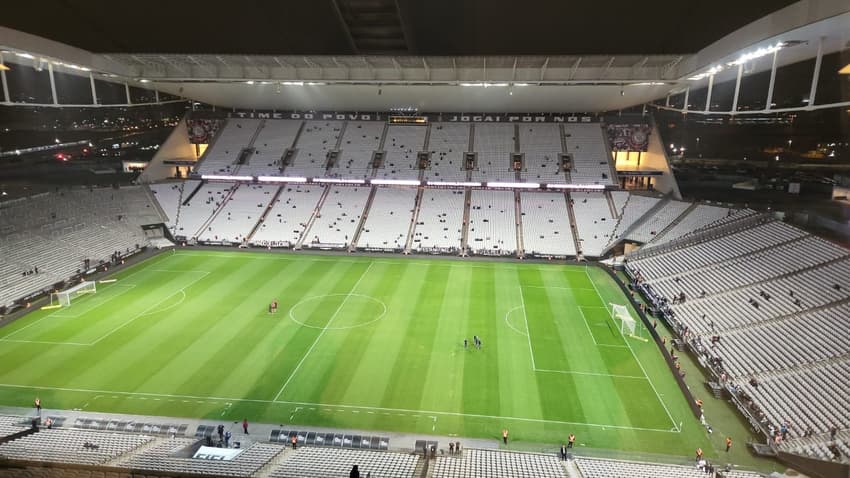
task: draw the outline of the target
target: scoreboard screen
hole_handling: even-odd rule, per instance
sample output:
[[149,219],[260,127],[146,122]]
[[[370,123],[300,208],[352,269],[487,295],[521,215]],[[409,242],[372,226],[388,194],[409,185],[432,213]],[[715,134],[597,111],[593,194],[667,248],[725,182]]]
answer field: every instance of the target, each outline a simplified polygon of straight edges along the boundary
[[389,116],[389,124],[410,125],[424,125],[428,123],[428,118],[423,116]]

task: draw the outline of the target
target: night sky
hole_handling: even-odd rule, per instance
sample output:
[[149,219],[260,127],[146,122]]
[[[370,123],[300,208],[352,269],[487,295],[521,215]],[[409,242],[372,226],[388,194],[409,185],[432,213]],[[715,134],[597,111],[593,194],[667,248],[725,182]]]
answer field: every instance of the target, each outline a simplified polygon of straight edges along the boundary
[[[652,0],[648,1],[502,0],[398,0],[399,13],[410,54],[439,55],[674,54],[695,52],[735,30],[791,3],[795,0]],[[96,52],[298,54],[355,54],[347,38],[344,24],[337,14],[332,0],[269,1],[243,0],[236,2],[165,1],[117,2],[110,0],[35,0],[26,2],[16,1],[4,6],[3,25]],[[343,11],[353,4],[369,3],[373,0],[336,0]],[[386,4],[387,0],[374,0],[378,4]]]

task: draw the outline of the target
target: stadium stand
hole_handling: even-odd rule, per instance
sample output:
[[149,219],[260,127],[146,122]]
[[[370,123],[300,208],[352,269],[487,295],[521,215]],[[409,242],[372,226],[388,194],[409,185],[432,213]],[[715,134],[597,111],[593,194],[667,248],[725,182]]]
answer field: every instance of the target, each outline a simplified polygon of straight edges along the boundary
[[[707,476],[714,476],[695,466],[685,466],[638,462],[633,462],[614,460],[606,460],[582,457],[574,460],[583,478],[601,478],[618,477],[641,478],[655,478],[659,477],[672,478],[703,478]],[[716,469],[720,476],[727,478],[759,478],[761,474],[739,471],[729,471]]]
[[229,461],[215,460],[203,460],[180,456],[185,450],[196,444],[198,440],[191,438],[168,438],[120,462],[117,466],[141,470],[146,470],[169,473],[184,473],[239,477],[251,476],[285,450],[284,446],[262,443],[254,443],[233,459]]
[[371,249],[389,249],[397,251],[404,249],[406,242],[417,193],[417,189],[385,188],[377,188],[373,201],[357,243],[357,247]]
[[336,165],[331,169],[332,175],[348,178],[368,178],[372,176],[372,157],[374,152],[379,150],[381,139],[385,126],[384,122],[371,121],[350,121],[346,123],[345,130],[340,145],[340,157]]
[[0,306],[11,306],[15,300],[37,292],[69,278],[82,269],[84,259],[89,259],[92,267],[109,260],[116,251],[123,254],[148,245],[140,225],[164,222],[142,187],[133,186],[123,188],[63,189],[18,200],[5,202],[0,205],[0,221],[2,228],[0,243],[3,252],[0,256]]
[[532,125],[519,125],[519,144],[520,150],[524,155],[524,168],[521,174],[521,178],[526,181],[548,183],[566,183],[566,177],[560,166],[560,156],[562,152],[560,125],[543,123]]
[[460,456],[443,456],[437,459],[433,469],[433,478],[467,478],[490,477],[542,478],[553,478],[566,477],[566,472],[558,460],[554,455],[510,452],[474,449],[465,449]]
[[186,199],[180,208],[180,216],[174,236],[181,236],[191,239],[196,239],[206,231],[207,224],[219,207],[224,204],[227,199],[235,189],[236,185],[232,183],[206,183],[190,198]]
[[253,144],[254,148],[253,154],[248,163],[239,169],[240,174],[261,175],[279,175],[283,167],[282,160],[284,151],[292,146],[302,125],[302,121],[288,120],[265,120],[256,137]]
[[474,132],[473,149],[477,154],[477,168],[472,171],[471,179],[475,181],[516,181],[517,173],[511,169],[511,154],[516,152],[515,143],[515,126],[511,124],[488,124],[478,123],[473,126]]
[[278,187],[247,184],[242,184],[237,186],[225,200],[223,205],[219,207],[206,229],[199,234],[198,239],[203,241],[238,243],[245,242],[249,233],[267,207]]
[[328,160],[327,156],[329,151],[334,150],[337,146],[342,130],[343,123],[338,121],[321,122],[317,121],[309,121],[304,124],[295,146],[298,151],[292,163],[286,167],[285,172],[288,176],[321,177],[326,176]]
[[382,165],[377,171],[376,177],[386,179],[417,179],[419,175],[417,160],[417,156],[420,151],[424,151],[424,143],[428,127],[412,125],[389,125],[383,147],[386,154]]
[[[661,198],[652,197],[631,193],[624,193],[627,195],[622,204],[620,216],[612,236],[611,245],[626,236],[631,230],[635,224],[640,222],[645,216],[651,210],[661,202]],[[623,199],[623,195],[614,195],[615,205],[618,201]]]
[[251,147],[251,143],[262,124],[261,120],[247,119],[230,119],[205,153],[195,170],[203,174],[233,174],[240,168],[237,163],[243,150]]
[[201,181],[192,180],[188,180],[177,183],[162,183],[150,185],[150,189],[154,194],[156,200],[167,216],[166,226],[172,231],[176,231],[180,207],[185,197],[197,188]]
[[353,465],[358,465],[360,476],[412,478],[419,458],[415,455],[391,452],[331,448],[309,447],[301,447],[287,457],[281,465],[270,472],[269,478],[314,478],[347,476]]
[[659,209],[654,209],[652,214],[637,223],[631,233],[625,236],[628,239],[636,242],[647,243],[654,239],[656,235],[666,228],[691,206],[691,203],[680,201],[668,200],[659,207]]
[[522,192],[521,196],[522,212],[522,224],[524,253],[533,255],[572,256],[576,255],[575,244],[570,226],[565,195],[560,193],[538,193]]
[[284,187],[255,233],[251,238],[250,242],[255,245],[277,247],[287,247],[295,245],[303,233],[326,187],[297,184],[289,184]]
[[441,123],[431,123],[429,142],[428,146],[431,152],[430,167],[424,171],[424,179],[434,181],[464,181],[467,177],[467,173],[464,169],[464,152],[469,151],[470,133],[470,128],[469,124]]
[[716,222],[727,217],[732,213],[732,209],[704,204],[697,205],[681,216],[651,241],[651,244],[660,245],[679,238]]
[[564,124],[564,131],[566,151],[571,154],[573,163],[570,178],[572,183],[583,184],[616,184],[616,178],[611,177],[612,173],[608,154],[605,147],[605,140],[602,128],[597,124]]
[[459,251],[461,247],[463,222],[463,214],[465,194],[463,190],[424,189],[418,216],[410,249],[422,252],[445,252]]
[[0,455],[9,458],[52,462],[82,464],[103,464],[124,455],[149,442],[155,438],[145,435],[99,432],[68,429],[43,429],[35,433],[18,438],[0,445]]
[[323,204],[310,228],[304,236],[304,247],[347,247],[353,239],[370,192],[370,188],[364,187],[332,187],[329,192]]
[[575,192],[570,194],[578,232],[580,245],[583,255],[595,257],[600,256],[604,248],[611,240],[611,236],[616,225],[616,218],[613,218],[605,193],[591,192]]
[[484,255],[511,255],[517,250],[516,235],[515,200],[513,191],[473,190],[469,214],[468,248],[472,253]]

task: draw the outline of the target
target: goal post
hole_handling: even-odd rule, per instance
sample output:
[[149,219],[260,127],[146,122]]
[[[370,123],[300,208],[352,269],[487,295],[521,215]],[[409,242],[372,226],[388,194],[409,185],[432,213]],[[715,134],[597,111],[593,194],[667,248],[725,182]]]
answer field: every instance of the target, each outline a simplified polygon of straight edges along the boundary
[[620,331],[623,336],[635,336],[636,328],[636,321],[631,315],[627,307],[625,305],[613,304],[609,304],[611,308],[610,310],[611,316],[615,321],[619,321],[620,327]]
[[52,293],[51,296],[51,305],[69,306],[74,299],[84,295],[96,293],[96,283],[93,281],[83,281],[83,282],[65,290]]

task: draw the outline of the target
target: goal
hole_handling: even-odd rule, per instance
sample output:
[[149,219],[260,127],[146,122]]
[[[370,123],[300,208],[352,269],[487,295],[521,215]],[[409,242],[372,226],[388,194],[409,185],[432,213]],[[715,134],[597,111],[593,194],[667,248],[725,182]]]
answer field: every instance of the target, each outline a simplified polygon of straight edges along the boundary
[[85,281],[77,285],[63,291],[56,292],[51,294],[51,305],[69,306],[72,300],[83,295],[96,293],[96,283],[92,281]]
[[620,332],[625,336],[635,336],[636,322],[629,312],[626,306],[617,304],[609,304],[611,307],[611,317],[617,321],[619,320],[620,324]]

